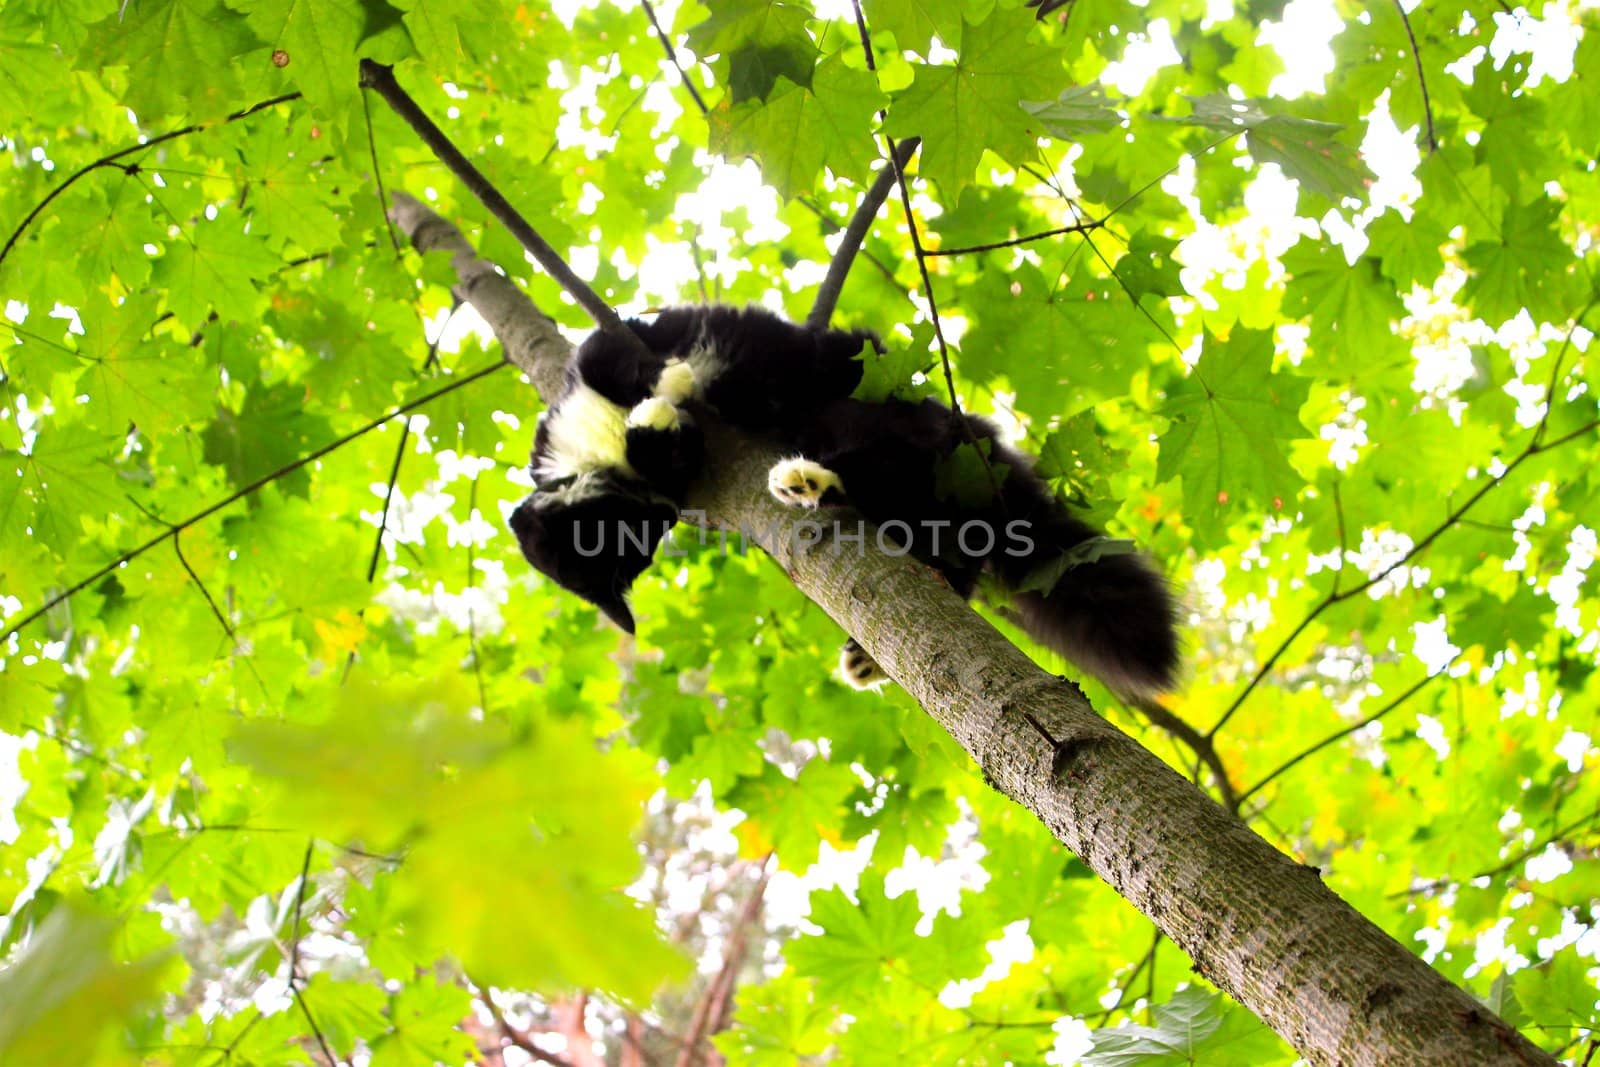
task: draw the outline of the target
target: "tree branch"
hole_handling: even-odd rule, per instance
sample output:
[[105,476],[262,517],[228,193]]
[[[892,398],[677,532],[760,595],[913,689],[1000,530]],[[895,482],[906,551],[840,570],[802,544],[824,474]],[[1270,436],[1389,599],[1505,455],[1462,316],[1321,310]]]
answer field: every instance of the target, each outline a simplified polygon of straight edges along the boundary
[[[794,516],[766,493],[766,473],[782,456],[777,450],[707,419],[708,464],[689,501],[713,526],[744,531],[969,753],[993,786],[1031,811],[1098,876],[1153,920],[1164,934],[1190,956],[1197,972],[1244,1004],[1316,1064],[1471,1063],[1554,1064],[1552,1059],[1336,896],[1312,870],[1282,854],[1159,759],[1095,713],[1077,687],[1044,672],[927,569],[825,529],[819,538],[794,536]],[[459,287],[502,339],[508,354],[538,384],[559,385],[570,346],[543,331],[548,321],[516,286],[475,257],[458,231],[413,200],[396,202],[396,220],[420,249],[451,247],[471,275]]]
[[762,859],[758,881],[743,906],[724,942],[722,966],[704,991],[696,1006],[687,1029],[681,1040],[674,1067],[693,1067],[704,1059],[700,1054],[700,1046],[707,1038],[721,1030],[725,1024],[725,1015],[743,962],[748,928],[757,921],[772,870],[772,852]]
[[895,185],[900,167],[907,163],[920,144],[920,138],[911,137],[892,147],[893,158],[883,166],[852,217],[834,254],[813,306],[806,319],[806,325],[814,329],[825,329],[830,321],[850,269],[882,205]]
[[29,225],[57,198],[83,177],[98,169],[115,166],[129,174],[131,167],[119,165],[117,161],[130,155],[145,151],[165,142],[206,129],[213,125],[224,125],[248,117],[268,108],[301,98],[301,92],[292,92],[271,98],[232,113],[216,123],[195,123],[157,136],[109,154],[80,168],[50,191],[19,223],[0,250],[1,266]]
[[627,340],[643,357],[649,354],[636,335],[625,327],[613,308],[598,296],[467,158],[399,85],[390,66],[363,59],[360,65],[362,86],[376,91],[463,184],[507,229],[536,261],[577,303],[604,332]]
[[479,1000],[485,1005],[494,1021],[499,1032],[513,1046],[521,1050],[535,1060],[558,1067],[572,1067],[566,1059],[546,1051],[533,1042],[530,1036],[514,1026],[507,1020],[497,1004],[493,1001],[491,992],[487,986],[479,986]]

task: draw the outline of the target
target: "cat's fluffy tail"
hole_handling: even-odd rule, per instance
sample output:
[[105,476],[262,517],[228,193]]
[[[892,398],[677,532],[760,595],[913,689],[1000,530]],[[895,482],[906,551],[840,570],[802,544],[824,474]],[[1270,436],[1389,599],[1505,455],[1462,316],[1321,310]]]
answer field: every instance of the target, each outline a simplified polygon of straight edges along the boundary
[[992,571],[1013,593],[1012,616],[1032,638],[1097,677],[1122,698],[1148,698],[1174,687],[1181,663],[1177,600],[1161,571],[1128,543],[1111,542],[1068,511],[1033,472],[1027,458],[1006,448],[994,453],[1012,469],[1000,489],[1005,517],[1025,519],[1031,547],[1020,554],[998,553],[988,558]]
[[1132,552],[1085,562],[1065,572],[1050,592],[1021,592],[1013,597],[1015,619],[1034,639],[1100,679],[1121,697],[1145,698],[1174,687],[1180,661],[1179,641],[1176,628],[1177,606],[1165,579],[1147,559]]

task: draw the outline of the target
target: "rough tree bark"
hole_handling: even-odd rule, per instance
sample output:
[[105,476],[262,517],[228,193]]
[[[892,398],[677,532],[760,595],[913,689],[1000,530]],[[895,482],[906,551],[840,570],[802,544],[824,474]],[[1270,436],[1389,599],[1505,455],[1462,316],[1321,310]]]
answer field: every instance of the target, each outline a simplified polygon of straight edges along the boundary
[[[795,517],[767,495],[766,471],[781,456],[763,443],[713,426],[708,470],[691,501],[714,526],[749,531],[802,591],[837,622],[964,747],[995,787],[1034,813],[1070,849],[1189,955],[1199,973],[1247,1007],[1313,1063],[1393,1065],[1554,1064],[1554,1060],[1331,892],[1316,870],[1283,855],[1146,749],[1095,713],[1077,686],[1043,671],[922,565],[864,546],[786,536]],[[453,251],[459,294],[486,318],[512,361],[547,399],[557,395],[571,346],[520,289],[477,255],[458,230],[415,200],[397,195],[392,216],[420,251]]]

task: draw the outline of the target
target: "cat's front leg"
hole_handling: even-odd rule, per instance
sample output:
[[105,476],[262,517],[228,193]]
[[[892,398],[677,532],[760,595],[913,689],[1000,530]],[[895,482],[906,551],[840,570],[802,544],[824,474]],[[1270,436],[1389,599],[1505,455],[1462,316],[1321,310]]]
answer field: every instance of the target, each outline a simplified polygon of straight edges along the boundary
[[696,396],[699,384],[693,367],[687,362],[675,359],[669,361],[660,372],[653,390],[654,396],[665,400],[675,406],[681,406]]
[[837,473],[811,460],[801,457],[782,460],[768,471],[768,490],[775,498],[787,506],[814,509],[823,506],[843,505],[847,500],[842,481]]
[[661,396],[653,396],[638,403],[628,413],[625,432],[626,463],[658,491],[681,505],[689,485],[700,473],[704,460],[704,444],[702,432],[690,414],[675,407],[671,401]]

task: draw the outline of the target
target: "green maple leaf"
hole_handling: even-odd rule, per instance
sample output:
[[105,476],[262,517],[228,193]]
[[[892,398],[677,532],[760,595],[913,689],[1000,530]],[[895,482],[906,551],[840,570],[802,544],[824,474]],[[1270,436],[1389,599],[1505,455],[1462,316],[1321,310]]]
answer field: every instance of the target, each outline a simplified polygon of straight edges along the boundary
[[1552,1026],[1558,1021],[1569,1021],[1578,1026],[1589,1027],[1596,1016],[1596,1002],[1600,997],[1583,961],[1577,955],[1559,955],[1539,965],[1518,971],[1513,979],[1516,999],[1529,1019]]
[[1071,505],[1089,512],[1090,516],[1102,519],[1114,514],[1120,501],[1112,494],[1108,479],[1110,473],[1127,468],[1126,450],[1109,446],[1092,411],[1084,411],[1071,416],[1052,429],[1037,450],[1039,460],[1034,471],[1066,498]]
[[440,983],[436,977],[428,975],[402,989],[395,997],[391,1010],[393,1030],[373,1041],[372,1067],[396,1067],[401,1064],[427,1067],[442,1062],[469,1061],[477,1055],[477,1049],[471,1038],[458,1027],[459,1022],[472,1013],[472,997],[457,985]]
[[1053,101],[1023,101],[1020,106],[1039,120],[1052,136],[1068,140],[1076,140],[1086,136],[1102,133],[1122,125],[1123,115],[1116,109],[1119,102],[1109,97],[1098,84],[1071,87],[1064,91]]
[[150,277],[154,261],[143,246],[158,245],[166,240],[165,228],[158,224],[143,201],[147,194],[139,182],[129,179],[92,193],[78,210],[64,215],[48,239],[53,247],[69,247],[78,250],[76,278],[83,288],[77,299],[86,298],[92,288],[114,279],[130,290],[139,290]]
[[448,69],[454,68],[468,51],[464,38],[478,34],[493,33],[496,26],[509,20],[509,13],[501,0],[394,0],[394,7],[404,12],[403,23],[417,51],[425,60]]
[[[235,486],[247,485],[299,458],[334,435],[325,417],[306,411],[304,391],[291,385],[279,384],[249,389],[239,412],[223,408],[203,433],[205,461],[224,467]],[[282,491],[304,494],[309,488],[309,475],[303,468],[276,482]]]
[[861,875],[854,904],[841,889],[813,896],[810,921],[824,930],[822,935],[797,939],[789,944],[785,954],[798,975],[815,978],[819,995],[840,1004],[868,1001],[879,995],[891,979],[893,966],[904,961],[914,950],[919,939],[915,929],[922,916],[913,892],[904,892],[892,899],[885,896],[882,874],[870,868]]
[[874,114],[886,101],[871,73],[848,68],[838,53],[817,66],[809,89],[781,76],[765,100],[748,100],[736,106],[727,101],[711,114],[712,149],[727,154],[749,153],[760,161],[763,177],[789,198],[810,191],[823,167],[857,182],[867,182],[879,159],[874,139],[861,133],[871,128]]
[[1536,319],[1563,317],[1566,310],[1565,276],[1576,264],[1576,255],[1555,229],[1563,207],[1549,196],[1541,196],[1526,204],[1508,205],[1501,222],[1499,241],[1480,241],[1465,248],[1463,259],[1473,272],[1462,291],[1463,298],[1490,323],[1497,324],[1514,316],[1525,307]]
[[863,365],[863,378],[851,395],[855,398],[872,403],[881,403],[893,397],[908,399],[927,389],[926,385],[919,387],[913,381],[916,375],[931,373],[935,358],[927,351],[933,330],[930,324],[919,324],[910,343],[905,345],[893,344],[883,353],[877,352],[871,344],[865,344],[859,358]]
[[331,114],[336,103],[353,98],[359,90],[355,52],[367,17],[362,0],[261,0],[246,8],[249,26],[265,42],[288,58],[284,69],[289,78],[320,111]]
[[1345,197],[1360,197],[1373,176],[1354,150],[1336,138],[1345,129],[1340,125],[1271,112],[1267,101],[1235,100],[1221,93],[1192,100],[1193,114],[1177,121],[1224,132],[1246,131],[1250,154],[1259,162],[1277,163],[1287,176],[1297,179],[1303,187],[1337,203]]
[[898,45],[905,50],[925,53],[932,38],[937,37],[945,48],[960,48],[962,23],[960,6],[939,0],[864,0],[863,7],[867,22],[874,32],[888,32],[893,34]]
[[125,432],[105,433],[79,422],[45,426],[27,453],[7,452],[0,455],[0,469],[7,473],[0,481],[0,525],[11,537],[26,528],[34,538],[61,555],[82,538],[84,516],[100,517],[124,505],[124,486],[111,462],[123,445]]
[[1090,1067],[1130,1067],[1135,1064],[1250,1064],[1271,1062],[1284,1051],[1280,1040],[1245,1011],[1200,988],[1191,987],[1175,993],[1169,1001],[1151,1007],[1155,1026],[1130,1025],[1096,1031],[1093,1036],[1093,1048],[1081,1061]]
[[167,288],[169,307],[185,325],[198,329],[213,309],[224,319],[253,319],[260,300],[253,280],[269,275],[280,263],[261,239],[220,221],[196,225],[187,236],[170,241],[156,268],[157,277]]
[[896,96],[888,114],[887,130],[896,137],[922,136],[921,173],[943,185],[952,198],[971,181],[985,150],[992,150],[1015,164],[1034,159],[1042,124],[1021,107],[1021,101],[1042,99],[1055,94],[1065,76],[1057,52],[1030,39],[1034,21],[1017,17],[1014,11],[997,10],[980,24],[964,23],[960,53],[954,65],[916,65],[913,85]]
[[850,768],[814,758],[801,769],[798,779],[791,779],[770,763],[765,765],[759,778],[742,778],[728,796],[728,803],[749,813],[750,822],[740,830],[762,849],[773,848],[796,864],[815,856],[820,840],[837,840],[839,827],[845,817],[845,798],[860,786]]
[[1080,268],[1062,284],[1054,283],[1054,275],[1025,262],[1010,272],[987,271],[967,290],[972,304],[984,309],[975,328],[962,341],[960,371],[973,380],[987,381],[1004,376],[1016,391],[1023,410],[1046,414],[1074,411],[1098,399],[1125,395],[1134,376],[1147,365],[1149,345],[1161,337],[1143,316],[1130,310],[1114,282]]
[[110,953],[120,923],[65,904],[53,911],[28,942],[27,948],[0,970],[0,1002],[7,1006],[0,1014],[0,1060],[14,1065],[93,1061],[110,1028],[127,1019],[138,1005],[156,995],[165,959],[153,956],[132,964],[119,964]]
[[690,45],[701,55],[725,54],[729,65],[730,105],[766,98],[782,77],[800,86],[810,87],[817,49],[805,27],[811,16],[810,10],[796,4],[766,0],[733,0],[715,5],[711,16],[689,32]]
[[1287,503],[1296,497],[1302,481],[1287,461],[1286,445],[1307,435],[1296,412],[1308,395],[1309,382],[1293,375],[1273,372],[1272,332],[1236,329],[1225,343],[1206,332],[1202,357],[1185,380],[1171,390],[1161,413],[1174,421],[1159,441],[1158,479],[1182,478],[1186,519],[1198,529],[1219,531],[1224,517],[1241,504]]
[[93,68],[120,67],[127,69],[128,86],[124,99],[144,123],[169,115],[205,118],[223,114],[238,105],[238,80],[229,68],[231,59],[262,47],[242,15],[228,9],[220,0],[143,0],[125,5],[92,26],[78,61]]
[[1443,268],[1442,247],[1448,239],[1448,229],[1429,213],[1419,210],[1408,220],[1402,218],[1398,211],[1391,209],[1368,227],[1367,232],[1372,250],[1380,260],[1382,272],[1404,293],[1414,284],[1428,286],[1437,279]]
[[1284,264],[1293,276],[1285,291],[1284,310],[1290,314],[1310,318],[1310,343],[1317,361],[1340,373],[1353,374],[1381,366],[1406,355],[1407,347],[1392,326],[1406,311],[1392,284],[1382,277],[1377,260],[1368,255],[1349,265],[1341,249],[1325,244],[1301,244],[1284,257]]
[[312,138],[313,122],[302,119],[287,123],[268,123],[251,129],[249,138],[239,149],[241,178],[248,183],[251,235],[261,237],[269,248],[280,255],[290,242],[303,251],[318,252],[336,243],[342,226],[340,213],[349,196],[333,187],[337,178],[327,178],[323,168],[309,165],[324,152]]
[[94,401],[84,413],[87,424],[110,433],[124,433],[133,425],[148,435],[162,435],[208,412],[214,402],[201,370],[204,361],[192,346],[174,344],[169,338],[152,335],[152,326],[157,320],[155,295],[142,293],[114,306],[98,294],[80,309],[85,333],[78,346],[85,366],[77,379],[77,388]]
[[681,971],[681,959],[654,934],[652,919],[616,891],[638,871],[632,835],[642,804],[656,785],[644,758],[622,747],[602,754],[586,723],[545,721],[518,737],[503,724],[473,721],[465,689],[456,684],[401,683],[343,688],[334,715],[318,726],[260,720],[242,724],[229,744],[232,755],[281,785],[276,801],[280,818],[323,834],[405,852],[405,863],[391,875],[403,937],[426,955],[451,955],[480,980],[500,984],[607,988],[628,999],[647,998],[660,981]]
[[1508,64],[1498,69],[1487,69],[1462,92],[1462,100],[1483,123],[1476,151],[1478,161],[1487,165],[1496,185],[1516,196],[1523,190],[1524,175],[1529,174],[1529,161],[1546,157],[1548,151],[1543,134],[1546,126],[1544,105],[1521,88],[1523,77]]
[[1181,264],[1173,257],[1179,243],[1168,238],[1147,232],[1139,232],[1129,241],[1126,253],[1115,262],[1115,269],[1123,284],[1135,299],[1142,301],[1145,296],[1154,295],[1162,298],[1186,295],[1180,277]]
[[0,53],[5,54],[5,62],[0,65],[0,109],[13,114],[24,114],[36,104],[41,94],[53,91],[59,92],[66,73],[57,50],[46,43],[30,41],[5,33],[0,35]]
[[955,501],[968,508],[978,508],[992,501],[1003,485],[1009,470],[1009,465],[991,457],[992,442],[980,439],[976,444],[964,441],[948,456],[935,465],[935,498]]

